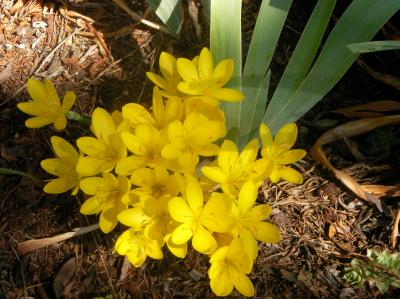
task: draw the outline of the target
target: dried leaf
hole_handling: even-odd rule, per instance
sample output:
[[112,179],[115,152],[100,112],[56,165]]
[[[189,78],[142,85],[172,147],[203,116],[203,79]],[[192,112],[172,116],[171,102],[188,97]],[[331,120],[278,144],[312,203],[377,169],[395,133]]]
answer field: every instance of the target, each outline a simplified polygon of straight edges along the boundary
[[64,295],[64,291],[67,285],[69,284],[73,277],[75,273],[77,268],[76,259],[77,258],[73,257],[66,261],[58,272],[55,278],[53,283],[53,287],[56,298],[59,298]]
[[398,228],[400,220],[400,207],[397,212],[395,220],[393,225],[391,237],[391,243],[392,249],[394,249],[396,245],[397,241],[398,233]]
[[368,192],[379,198],[384,196],[399,197],[400,197],[400,184],[397,184],[392,186],[380,185],[361,185],[361,186],[365,192]]
[[377,101],[365,104],[348,107],[331,111],[333,112],[341,114],[348,117],[365,118],[372,118],[385,116],[384,114],[378,112],[387,112],[400,111],[400,102],[387,100],[388,101]]
[[90,226],[78,228],[71,232],[64,233],[56,236],[47,238],[30,240],[18,243],[17,247],[19,252],[22,254],[38,249],[49,246],[56,243],[63,241],[70,238],[85,234],[89,232],[93,231],[99,228],[99,224],[95,224]]
[[360,59],[358,59],[357,62],[370,76],[382,82],[395,88],[400,91],[400,78],[397,77],[392,75],[378,72],[374,70],[370,67],[364,62]]
[[349,175],[335,168],[330,162],[326,156],[322,148],[322,146],[340,139],[352,137],[386,125],[400,122],[400,115],[394,115],[392,116],[386,116],[378,118],[369,118],[357,120],[343,124],[328,131],[321,136],[314,144],[310,152],[313,159],[320,163],[332,171],[339,180],[359,197],[376,205],[381,212],[382,210],[382,205],[379,199],[371,193],[367,192]]

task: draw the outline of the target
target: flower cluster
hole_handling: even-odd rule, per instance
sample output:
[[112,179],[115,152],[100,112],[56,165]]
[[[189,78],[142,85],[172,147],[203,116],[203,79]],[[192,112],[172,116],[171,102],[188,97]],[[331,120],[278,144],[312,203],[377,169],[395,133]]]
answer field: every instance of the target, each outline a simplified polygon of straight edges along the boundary
[[[57,194],[70,190],[75,194],[81,189],[88,197],[81,207],[81,213],[86,215],[100,214],[99,225],[104,234],[110,232],[120,223],[128,228],[118,238],[115,245],[116,252],[127,257],[134,267],[140,267],[147,258],[162,259],[164,246],[175,256],[182,258],[186,256],[189,242],[196,251],[208,256],[211,265],[208,272],[212,291],[219,296],[229,295],[235,287],[244,296],[252,296],[255,290],[248,276],[258,253],[258,242],[274,243],[282,238],[276,227],[266,221],[273,210],[267,203],[256,204],[259,187],[267,178],[276,183],[281,178],[294,183],[302,183],[301,174],[286,165],[302,159],[306,153],[302,150],[290,150],[297,137],[296,124],[289,124],[283,127],[273,139],[267,126],[261,124],[260,131],[262,150],[259,158],[259,140],[255,139],[249,142],[241,152],[232,141],[222,139],[226,133],[223,111],[219,107],[220,101],[239,101],[245,98],[239,91],[223,87],[232,77],[233,62],[227,59],[213,66],[212,57],[208,49],[204,48],[198,57],[191,60],[183,58],[176,59],[166,52],[160,55],[160,74],[146,73],[155,86],[150,110],[136,103],[129,103],[111,114],[101,108],[96,108],[92,115],[91,136],[80,137],[76,142],[78,151],[64,139],[53,136],[51,142],[57,158],[43,160],[41,164],[48,173],[58,176],[45,186],[44,192]],[[43,95],[32,94],[32,98],[42,101]]]

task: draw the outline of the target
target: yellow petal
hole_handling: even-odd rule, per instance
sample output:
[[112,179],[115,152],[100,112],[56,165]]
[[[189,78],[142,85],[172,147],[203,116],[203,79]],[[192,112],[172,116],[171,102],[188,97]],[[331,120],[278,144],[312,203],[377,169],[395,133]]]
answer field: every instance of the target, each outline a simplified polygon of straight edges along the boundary
[[[224,246],[220,248],[219,248],[215,251],[212,254],[210,258],[210,263],[213,265],[217,264],[220,260],[221,261],[225,262],[227,254],[229,250],[229,246]],[[208,272],[210,279],[212,279],[221,272],[221,269],[218,270],[218,268],[222,268],[221,267],[217,267],[217,269],[214,269],[216,271],[210,271]]]
[[277,242],[281,240],[281,235],[279,231],[274,225],[267,222],[260,222],[253,225],[252,226],[252,232],[257,240],[264,242],[273,243]]
[[226,296],[230,294],[232,292],[233,288],[233,283],[230,278],[227,271],[225,269],[219,272],[220,274],[214,278],[210,280],[210,286],[215,295],[220,296]]
[[201,168],[202,173],[208,178],[213,181],[219,183],[221,183],[227,180],[227,178],[225,174],[222,170],[222,169],[218,167],[209,166],[205,166]]
[[79,181],[76,181],[61,177],[52,180],[44,186],[44,187],[43,191],[50,194],[59,194],[67,191],[74,188]]
[[116,164],[115,171],[118,175],[130,175],[137,169],[145,166],[145,160],[141,157],[135,156],[131,155],[133,156],[129,156],[122,159]]
[[127,132],[122,132],[121,135],[121,137],[124,143],[128,149],[129,150],[133,153],[137,155],[144,155],[143,149],[141,149],[142,145],[142,143],[140,139],[138,137],[131,133]]
[[159,62],[160,70],[164,78],[168,78],[176,76],[177,69],[176,66],[176,59],[170,54],[166,52],[162,52],[160,55]]
[[238,200],[238,206],[239,210],[243,213],[247,212],[254,204],[257,198],[258,192],[258,188],[256,184],[252,181],[246,181],[240,190]]
[[176,244],[179,245],[186,243],[192,236],[193,234],[191,226],[191,223],[184,223],[180,225],[173,231],[171,238],[171,241]]
[[298,132],[297,127],[295,123],[289,123],[280,128],[279,130],[275,136],[274,140],[275,144],[276,144],[282,147],[282,148],[289,149],[293,146],[297,138]]
[[180,82],[177,86],[178,90],[183,93],[189,95],[197,96],[202,95],[202,93],[199,89],[198,86],[193,83],[184,82]]
[[50,80],[45,79],[43,83],[43,86],[46,92],[46,101],[56,104],[57,106],[61,106],[59,98],[56,89]]
[[191,61],[185,58],[178,58],[177,61],[177,68],[180,75],[183,79],[184,81],[189,82],[195,82],[199,80],[199,75],[196,68],[195,64]]
[[216,87],[219,88],[226,84],[231,78],[233,72],[234,66],[233,60],[229,59],[226,59],[218,63],[213,72],[212,77],[214,80]]
[[85,201],[82,205],[80,209],[80,213],[86,215],[90,215],[99,213],[101,210],[101,202],[99,201],[97,197],[93,196]]
[[118,211],[115,207],[110,205],[111,206],[107,209],[103,210],[100,215],[99,222],[100,229],[105,233],[109,233],[110,232],[115,228],[118,223],[118,221],[117,217]]
[[203,206],[203,192],[200,186],[196,181],[192,180],[190,180],[187,185],[186,190],[185,196],[191,210],[197,215],[201,210]]
[[281,178],[288,182],[296,184],[300,184],[303,182],[303,178],[301,174],[297,171],[289,167],[283,166],[280,169],[280,174]]
[[213,234],[203,227],[203,226],[199,225],[197,229],[193,234],[192,243],[193,248],[199,252],[205,254],[209,254],[213,252],[217,247],[217,243],[213,236],[211,235]]
[[163,158],[164,157],[166,159],[176,159],[180,155],[181,149],[177,144],[169,143],[163,147],[161,153]]
[[143,210],[140,208],[132,208],[121,212],[117,217],[119,222],[127,226],[133,227],[135,228],[139,228],[143,227],[152,221],[152,218],[145,214]]
[[266,147],[271,146],[274,144],[273,140],[272,135],[268,126],[267,126],[263,123],[262,123],[259,130],[260,132],[260,136],[263,147]]
[[58,176],[73,177],[77,177],[76,173],[74,169],[74,166],[70,164],[66,161],[64,161],[60,159],[54,158],[49,158],[51,159],[46,159],[41,161],[41,167],[47,172],[54,175]]
[[166,89],[167,87],[167,83],[164,78],[154,73],[150,72],[146,72],[146,74],[149,80],[153,82],[154,84],[163,89]]
[[211,143],[207,144],[206,144],[200,147],[197,147],[196,150],[199,155],[207,157],[212,156],[218,155],[219,149],[218,145]]
[[207,48],[203,48],[200,54],[199,59],[198,66],[199,76],[201,80],[206,80],[210,78],[211,78],[212,73],[213,69],[213,65],[212,56],[210,52]]
[[59,131],[64,130],[67,124],[67,120],[64,114],[59,114],[56,119],[55,118],[54,125],[55,129]]
[[25,123],[26,127],[31,128],[39,128],[49,124],[53,123],[54,119],[54,117],[52,116],[39,116],[28,119]]
[[186,243],[179,245],[176,244],[172,242],[171,238],[171,234],[170,234],[165,237],[167,246],[169,250],[170,250],[172,254],[180,258],[184,258],[186,256],[187,252],[187,245]]
[[129,121],[130,125],[134,126],[135,128],[138,124],[142,124],[155,125],[155,122],[153,118],[149,112],[142,105],[134,103],[130,103],[125,105],[122,107],[122,112],[124,119]]
[[111,118],[112,118],[115,125],[118,126],[123,122],[123,117],[121,112],[117,110],[114,110],[111,114]]
[[218,156],[218,164],[222,169],[225,173],[230,173],[231,171],[232,166],[235,165],[236,162],[239,156],[237,147],[236,146],[233,142],[229,140],[225,140],[221,147],[220,152]]
[[107,148],[105,144],[99,140],[93,137],[82,137],[78,139],[77,140],[77,145],[80,151],[85,154],[91,156],[96,156],[100,157],[104,155],[104,154],[107,150]]
[[62,104],[62,109],[64,113],[68,112],[71,109],[75,102],[76,98],[76,96],[74,92],[70,91],[68,91],[64,96]]
[[87,156],[80,159],[79,160],[77,165],[76,170],[81,176],[91,176],[96,175],[104,171],[108,171],[110,163],[107,163],[108,161],[101,159],[89,156]]
[[192,220],[194,216],[192,211],[187,204],[182,198],[176,197],[170,200],[168,204],[168,209],[172,218],[177,221],[180,222],[187,222]]
[[96,108],[93,113],[92,116],[92,127],[94,135],[100,140],[107,143],[108,141],[108,136],[111,134],[116,132],[116,128],[114,123],[109,113],[105,110],[101,108]]
[[101,177],[91,177],[83,179],[80,182],[80,187],[82,191],[86,194],[90,195],[94,195],[96,194],[99,187],[104,185],[105,183],[104,179]]
[[27,82],[27,86],[28,92],[31,98],[35,101],[42,102],[46,102],[47,95],[44,86],[44,84],[40,81],[36,79],[32,78],[29,78]]
[[294,163],[300,160],[306,155],[306,151],[305,151],[301,149],[296,149],[294,150],[290,150],[283,153],[278,156],[274,161],[278,164],[289,164]]
[[208,92],[207,94],[216,98],[219,100],[231,102],[236,102],[244,100],[245,96],[244,94],[237,90],[228,88],[219,88]]
[[49,111],[49,107],[48,106],[38,102],[30,101],[29,102],[25,102],[17,104],[18,109],[27,114],[37,116],[47,113]]
[[156,240],[147,239],[145,245],[145,251],[148,256],[154,259],[161,259],[163,258],[163,254],[161,249]]
[[266,219],[270,216],[272,212],[272,208],[267,204],[259,204],[254,207],[248,212],[252,220],[256,222],[259,222]]
[[240,154],[238,163],[242,164],[243,166],[246,165],[247,165],[252,162],[257,158],[258,148],[258,141],[257,139],[253,139],[247,144]]
[[228,267],[228,270],[229,276],[232,281],[234,286],[239,292],[240,293],[245,296],[250,297],[254,296],[254,288],[252,283],[250,279],[244,274],[238,271],[234,268],[232,267]]
[[58,157],[62,160],[68,161],[68,162],[72,164],[76,164],[79,158],[79,155],[77,151],[69,142],[62,138],[57,136],[52,136],[51,138],[51,142],[53,149]]
[[248,257],[253,261],[255,260],[258,254],[258,245],[257,241],[249,230],[245,228],[244,228],[240,230],[240,238],[243,242],[244,246],[244,248]]
[[274,170],[270,173],[269,178],[270,179],[272,183],[276,183],[280,180],[281,176],[281,175],[280,171],[281,167],[276,165],[273,169]]
[[229,216],[228,215],[231,209],[232,201],[230,198],[226,197],[226,195],[218,193],[213,193],[206,203],[202,211],[200,220],[201,224],[211,231],[216,232],[223,233],[231,231],[234,225],[236,224],[235,219]]

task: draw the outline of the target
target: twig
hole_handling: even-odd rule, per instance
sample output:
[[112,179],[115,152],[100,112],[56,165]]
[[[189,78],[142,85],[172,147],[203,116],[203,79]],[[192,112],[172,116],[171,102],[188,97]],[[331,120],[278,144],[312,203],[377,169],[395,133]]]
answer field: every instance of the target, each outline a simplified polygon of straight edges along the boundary
[[139,15],[134,12],[121,0],[111,0],[122,9],[129,15],[130,15],[133,20],[141,23],[150,27],[161,31],[170,35],[174,37],[176,37],[176,35],[168,30],[166,27],[157,24],[147,20],[143,18]]
[[82,227],[74,230],[75,231],[65,233],[51,237],[47,238],[30,240],[18,243],[17,248],[18,246],[18,251],[22,254],[38,249],[49,246],[56,243],[69,239],[73,237],[79,236],[98,229],[100,225],[95,224],[86,227]]

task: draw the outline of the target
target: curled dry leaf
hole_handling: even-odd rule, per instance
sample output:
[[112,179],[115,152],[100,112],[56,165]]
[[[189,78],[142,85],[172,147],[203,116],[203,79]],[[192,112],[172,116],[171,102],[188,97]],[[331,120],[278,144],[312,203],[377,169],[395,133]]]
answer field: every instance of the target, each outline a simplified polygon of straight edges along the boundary
[[341,114],[347,117],[364,118],[373,118],[385,116],[383,112],[387,112],[400,111],[400,102],[387,100],[388,101],[377,101],[365,104],[348,107],[339,109],[332,111],[333,112]]
[[400,207],[397,212],[395,220],[393,225],[391,237],[391,243],[392,249],[394,249],[396,245],[397,241],[398,233],[398,228],[400,220]]
[[339,139],[348,138],[362,134],[372,130],[386,125],[400,122],[400,115],[394,115],[390,116],[386,116],[377,118],[368,118],[357,120],[341,125],[330,130],[323,134],[314,144],[310,152],[313,159],[322,164],[335,174],[336,177],[347,187],[359,197],[364,200],[375,204],[381,212],[382,210],[382,203],[375,195],[367,191],[350,176],[342,171],[335,168],[330,162],[324,152],[322,147],[325,145],[335,141]]

